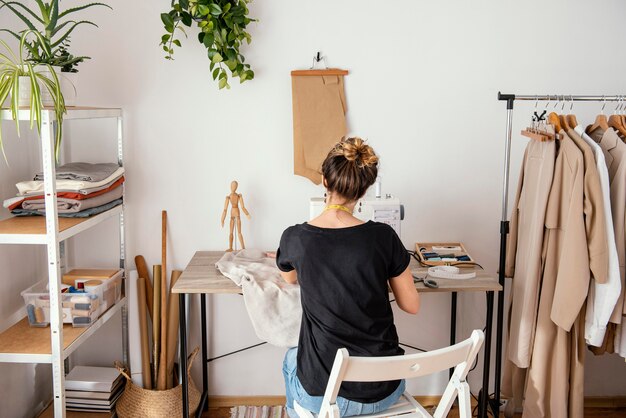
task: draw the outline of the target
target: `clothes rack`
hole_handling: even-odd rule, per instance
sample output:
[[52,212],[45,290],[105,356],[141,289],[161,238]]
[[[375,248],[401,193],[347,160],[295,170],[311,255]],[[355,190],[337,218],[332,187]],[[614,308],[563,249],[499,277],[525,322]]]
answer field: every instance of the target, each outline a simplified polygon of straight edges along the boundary
[[[498,293],[495,354],[494,399],[490,398],[488,393],[481,392],[479,399],[479,418],[487,418],[489,407],[492,411],[494,416],[498,416],[500,405],[500,394],[502,359],[504,303],[505,269],[507,237],[509,231],[508,210],[510,159],[514,102],[518,100],[525,101],[543,101],[572,102],[577,101],[600,102],[626,102],[626,95],[527,95],[505,94],[498,92],[498,100],[507,102],[507,120],[505,150],[503,174],[502,203],[502,212],[500,226],[500,245],[498,277],[502,290]],[[485,340],[484,362],[485,372],[483,376],[483,388],[488,388],[489,382],[489,372],[491,352],[491,341]],[[487,312],[488,318],[492,318],[492,313]],[[489,322],[486,326],[492,326]]]

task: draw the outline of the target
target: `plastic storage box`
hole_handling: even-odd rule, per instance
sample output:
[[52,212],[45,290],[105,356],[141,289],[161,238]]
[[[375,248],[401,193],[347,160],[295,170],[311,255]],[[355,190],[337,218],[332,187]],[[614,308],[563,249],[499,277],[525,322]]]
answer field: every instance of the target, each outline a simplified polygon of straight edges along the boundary
[[[102,311],[101,306],[102,300],[98,295],[86,293],[62,293],[61,296],[63,322],[72,324],[75,327],[85,327],[91,325],[99,316]],[[44,280],[35,284],[22,292],[21,293],[25,301],[29,324],[36,327],[45,327],[49,325],[50,321],[50,299],[47,286],[48,282]]]
[[111,269],[107,270],[99,269],[74,269],[63,275],[62,283],[76,288],[83,287],[89,293],[94,293],[99,297],[101,304],[99,313],[103,313],[113,305],[121,300],[122,292],[122,285],[123,269]]

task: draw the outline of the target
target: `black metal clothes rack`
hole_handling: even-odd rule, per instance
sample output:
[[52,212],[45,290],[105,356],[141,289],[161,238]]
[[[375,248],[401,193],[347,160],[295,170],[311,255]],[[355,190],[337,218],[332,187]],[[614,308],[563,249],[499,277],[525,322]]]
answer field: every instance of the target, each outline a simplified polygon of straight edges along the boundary
[[[503,179],[502,202],[502,215],[500,225],[500,246],[498,276],[502,290],[498,293],[496,334],[494,390],[494,399],[490,398],[488,393],[482,391],[479,398],[479,418],[487,418],[489,407],[494,416],[498,416],[501,398],[500,396],[502,359],[504,302],[506,249],[509,230],[508,211],[510,162],[513,112],[515,100],[530,101],[545,101],[568,102],[580,101],[599,102],[626,102],[626,95],[527,95],[505,94],[498,92],[498,101],[506,101],[507,115],[507,120]],[[485,371],[483,375],[483,388],[488,388],[490,367],[489,357],[491,347],[485,345]]]

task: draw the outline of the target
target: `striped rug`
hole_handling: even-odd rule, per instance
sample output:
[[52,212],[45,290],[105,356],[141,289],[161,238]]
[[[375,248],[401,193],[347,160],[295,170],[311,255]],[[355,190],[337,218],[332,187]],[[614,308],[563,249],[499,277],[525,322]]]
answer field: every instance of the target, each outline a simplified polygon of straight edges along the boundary
[[230,413],[231,413],[230,417],[233,418],[288,418],[286,411],[283,406],[237,406],[231,408]]

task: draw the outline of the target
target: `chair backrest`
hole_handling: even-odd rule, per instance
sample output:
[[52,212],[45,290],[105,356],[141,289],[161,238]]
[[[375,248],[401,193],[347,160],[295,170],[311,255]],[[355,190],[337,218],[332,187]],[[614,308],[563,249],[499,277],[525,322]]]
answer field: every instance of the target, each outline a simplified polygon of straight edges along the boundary
[[477,355],[484,339],[484,333],[480,330],[474,330],[469,338],[455,345],[427,352],[400,356],[374,357],[351,357],[345,348],[339,349],[332,368],[324,397],[323,404],[334,404],[342,381],[367,382],[395,380],[413,378],[432,374],[455,367],[454,377],[463,383]]

